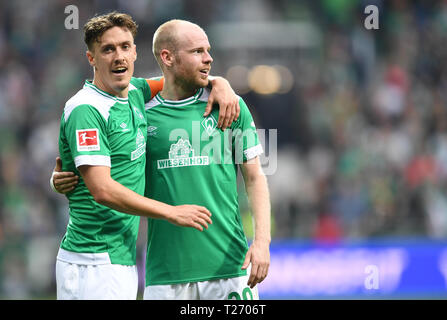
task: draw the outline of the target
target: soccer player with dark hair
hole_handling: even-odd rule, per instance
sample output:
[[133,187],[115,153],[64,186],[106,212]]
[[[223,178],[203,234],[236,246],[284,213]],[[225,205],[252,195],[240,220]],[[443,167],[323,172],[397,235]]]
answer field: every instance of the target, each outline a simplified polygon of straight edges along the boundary
[[[156,93],[150,80],[133,77],[134,65],[137,55],[134,40],[138,27],[129,15],[115,12],[90,19],[84,27],[85,41],[88,48],[86,56],[94,71],[93,81],[86,80],[82,89],[67,101],[61,120],[59,142],[59,149],[63,171],[71,171],[80,176],[77,187],[67,193],[70,218],[57,257],[56,267],[57,299],[136,299],[138,286],[136,263],[136,244],[140,216],[165,220],[174,225],[193,228],[202,231],[211,223],[211,213],[205,207],[191,204],[172,205],[144,197],[147,136],[147,122],[144,106]],[[213,84],[225,92],[215,98],[220,103],[222,96],[228,98],[231,88],[216,80]],[[56,185],[64,183],[64,174],[52,175]],[[230,111],[230,117],[238,112]],[[231,105],[225,102],[219,105]]]

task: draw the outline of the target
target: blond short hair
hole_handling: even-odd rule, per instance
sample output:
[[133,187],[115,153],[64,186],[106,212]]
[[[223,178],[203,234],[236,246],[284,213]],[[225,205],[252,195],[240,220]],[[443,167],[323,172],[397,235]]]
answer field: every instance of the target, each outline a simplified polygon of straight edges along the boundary
[[163,64],[160,57],[160,54],[163,49],[167,49],[175,54],[177,48],[179,39],[178,38],[177,31],[180,26],[186,24],[193,25],[203,30],[200,26],[189,21],[185,20],[176,19],[172,19],[164,23],[158,27],[154,34],[153,41],[152,51],[160,67],[163,68]]

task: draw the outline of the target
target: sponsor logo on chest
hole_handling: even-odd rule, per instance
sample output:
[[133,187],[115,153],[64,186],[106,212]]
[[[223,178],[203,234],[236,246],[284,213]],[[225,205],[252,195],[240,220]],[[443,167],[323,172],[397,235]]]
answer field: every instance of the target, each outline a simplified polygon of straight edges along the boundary
[[195,152],[190,143],[189,140],[185,140],[180,138],[177,143],[172,144],[170,148],[169,154],[169,158],[160,160],[157,161],[157,169],[163,169],[179,167],[192,166],[199,166],[210,165],[209,156],[195,156]]

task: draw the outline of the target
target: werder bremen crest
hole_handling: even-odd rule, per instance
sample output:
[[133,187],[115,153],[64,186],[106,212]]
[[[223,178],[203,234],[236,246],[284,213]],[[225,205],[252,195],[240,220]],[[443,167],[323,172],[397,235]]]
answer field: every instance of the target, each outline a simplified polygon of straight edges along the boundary
[[177,143],[171,144],[169,154],[168,152],[169,159],[163,159],[157,161],[157,165],[158,169],[162,169],[178,167],[190,166],[205,165],[209,165],[209,156],[195,156],[195,152],[190,143],[189,140],[185,140],[180,138]]
[[208,135],[211,135],[216,127],[217,127],[217,122],[215,118],[210,114],[207,118],[204,119],[201,123]]

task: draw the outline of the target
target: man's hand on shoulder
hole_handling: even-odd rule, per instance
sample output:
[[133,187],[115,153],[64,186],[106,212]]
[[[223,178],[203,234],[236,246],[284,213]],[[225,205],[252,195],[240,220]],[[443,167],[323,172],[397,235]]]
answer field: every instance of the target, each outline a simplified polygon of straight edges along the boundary
[[210,114],[212,110],[213,104],[219,104],[219,113],[218,122],[217,126],[223,130],[230,126],[232,123],[238,119],[240,112],[239,99],[241,99],[237,96],[227,80],[221,77],[212,77],[210,81],[212,88],[205,111],[203,116],[206,117]]

